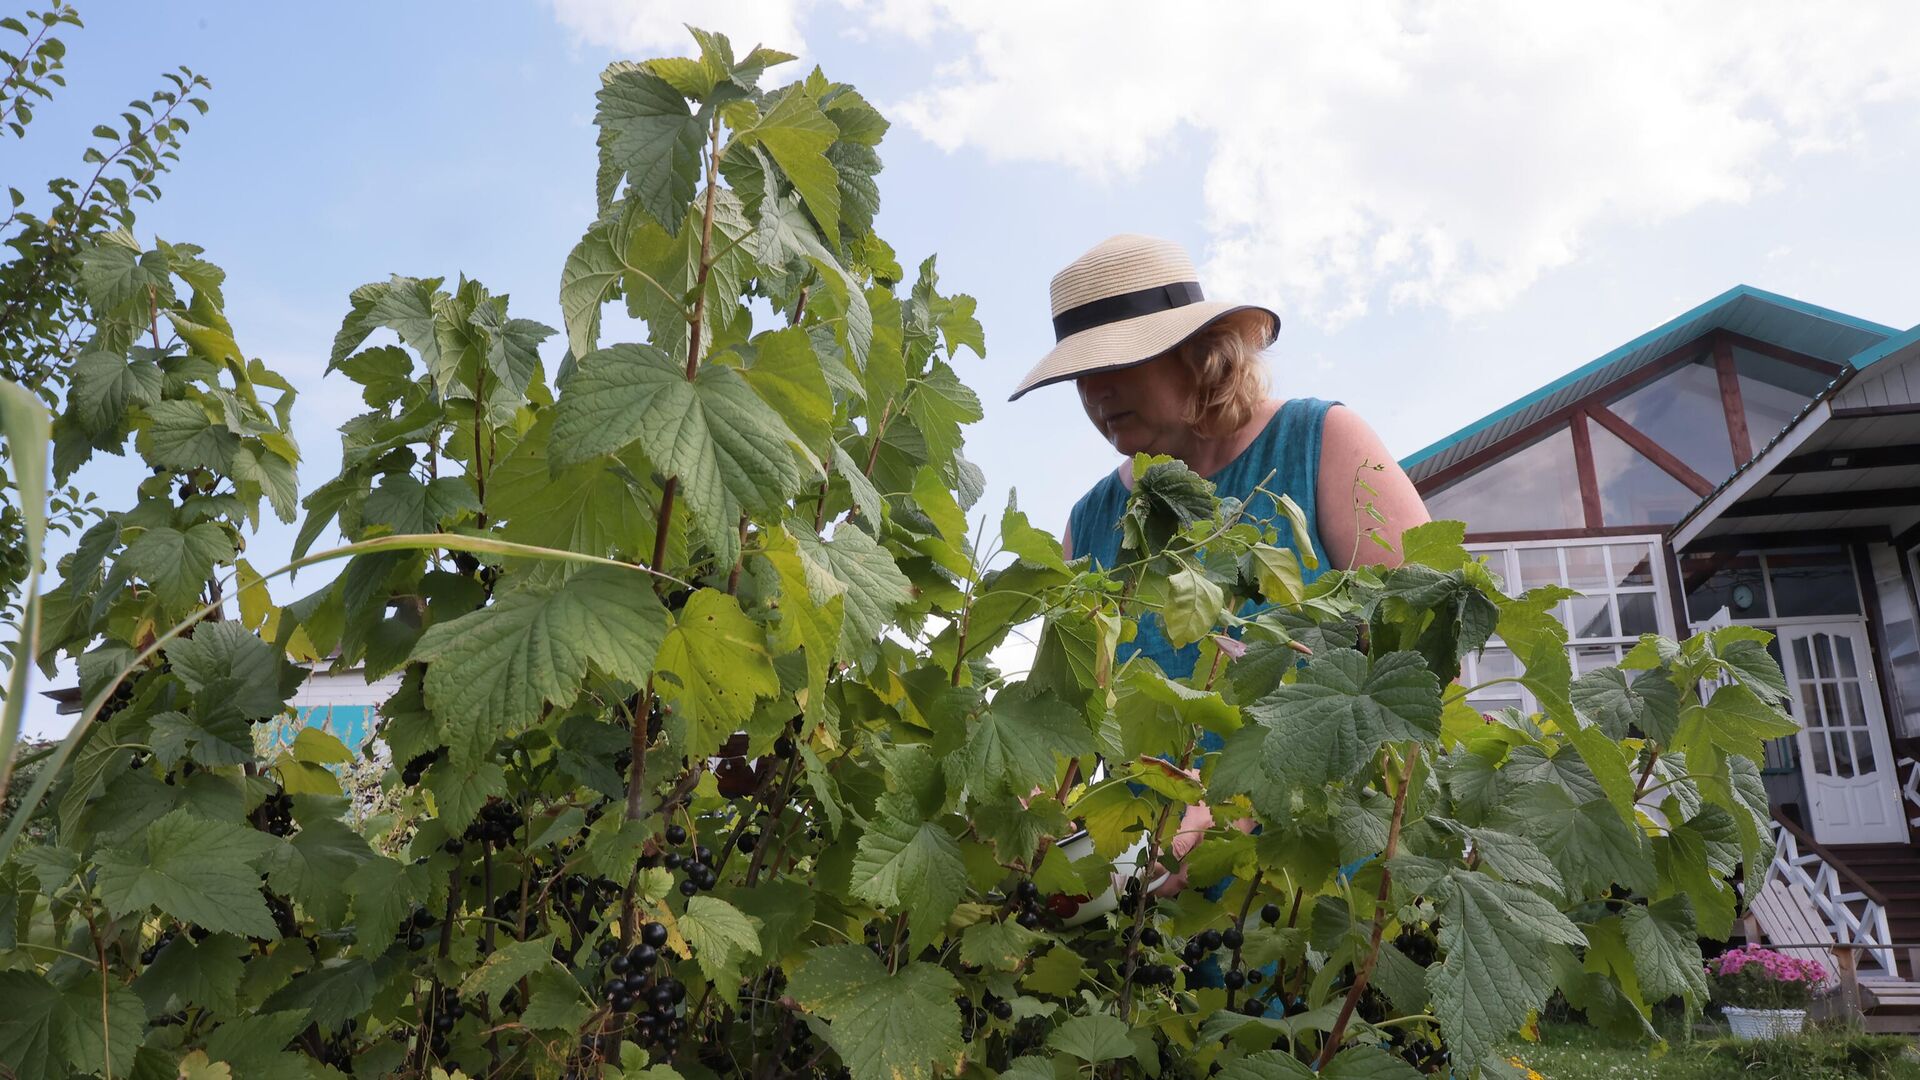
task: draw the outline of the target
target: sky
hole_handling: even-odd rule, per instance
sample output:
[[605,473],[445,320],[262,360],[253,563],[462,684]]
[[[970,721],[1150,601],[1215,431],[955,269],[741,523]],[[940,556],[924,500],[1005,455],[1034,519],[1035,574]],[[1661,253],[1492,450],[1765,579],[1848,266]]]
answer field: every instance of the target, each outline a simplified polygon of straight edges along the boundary
[[[1267,0],[1150,4],[1126,0],[650,0],[302,5],[81,0],[86,29],[66,32],[68,89],[39,110],[26,142],[0,142],[0,181],[36,194],[50,177],[78,173],[87,132],[183,63],[214,83],[158,205],[140,214],[140,237],[197,242],[227,271],[228,312],[242,347],[294,381],[303,493],[337,471],[337,425],[359,409],[351,383],[321,373],[352,288],[390,275],[471,276],[512,297],[512,313],[560,327],[559,267],[593,216],[593,96],[608,61],[690,53],[686,22],[801,54],[762,85],[799,79],[814,65],[857,87],[895,122],[883,146],[881,231],[908,266],[937,253],[943,289],[977,296],[989,353],[956,365],[987,406],[966,447],[989,481],[981,509],[1003,507],[1010,486],[1035,522],[1060,528],[1073,501],[1118,461],[1063,385],[1005,402],[1020,375],[1051,347],[1047,280],[1080,253],[1114,232],[1162,235],[1194,254],[1208,296],[1271,306],[1285,325],[1268,358],[1275,395],[1342,400],[1370,422],[1397,456],[1411,452],[1735,284],[1748,284],[1902,328],[1920,321],[1913,265],[1920,214],[1920,11],[1900,3],[1788,4],[1297,3]],[[117,509],[130,472],[107,458],[77,478]],[[247,543],[255,567],[283,562],[293,530],[273,522]],[[40,698],[29,710],[30,737],[65,730]],[[284,603],[324,581],[312,571],[273,590]]]

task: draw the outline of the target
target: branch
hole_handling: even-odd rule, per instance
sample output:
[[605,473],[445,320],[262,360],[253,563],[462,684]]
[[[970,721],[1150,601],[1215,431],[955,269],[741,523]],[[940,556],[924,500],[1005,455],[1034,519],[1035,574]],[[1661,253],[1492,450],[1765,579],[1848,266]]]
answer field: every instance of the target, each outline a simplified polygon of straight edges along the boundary
[[1368,950],[1337,1016],[1323,1043],[1319,1056],[1312,1067],[1316,1072],[1324,1070],[1338,1049],[1346,1028],[1359,1001],[1367,986],[1381,948],[1392,879],[1390,864],[1395,855],[1403,823],[1408,793],[1422,750],[1417,742],[1409,752],[1404,771],[1400,774],[1388,839],[1382,855],[1382,869]]

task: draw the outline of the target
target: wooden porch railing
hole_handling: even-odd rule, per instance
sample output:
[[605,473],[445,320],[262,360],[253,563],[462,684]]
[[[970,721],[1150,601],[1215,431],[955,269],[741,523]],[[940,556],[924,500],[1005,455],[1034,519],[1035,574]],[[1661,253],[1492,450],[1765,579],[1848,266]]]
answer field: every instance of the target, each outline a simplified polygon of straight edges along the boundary
[[1863,949],[1868,957],[1890,976],[1898,973],[1887,914],[1889,905],[1885,897],[1799,826],[1776,815],[1774,834],[1777,852],[1767,874],[1803,887],[1839,943]]

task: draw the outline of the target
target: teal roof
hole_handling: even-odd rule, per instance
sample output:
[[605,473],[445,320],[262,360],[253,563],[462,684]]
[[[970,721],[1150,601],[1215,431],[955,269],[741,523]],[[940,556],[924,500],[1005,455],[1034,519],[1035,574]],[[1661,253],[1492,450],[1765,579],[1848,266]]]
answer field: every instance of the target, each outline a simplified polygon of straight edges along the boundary
[[1908,332],[1741,284],[1680,315],[1450,435],[1402,459],[1401,464],[1416,482],[1512,435],[1545,416],[1715,330],[1726,330],[1837,364],[1863,366],[1892,350],[1887,345],[1920,332],[1920,327]]

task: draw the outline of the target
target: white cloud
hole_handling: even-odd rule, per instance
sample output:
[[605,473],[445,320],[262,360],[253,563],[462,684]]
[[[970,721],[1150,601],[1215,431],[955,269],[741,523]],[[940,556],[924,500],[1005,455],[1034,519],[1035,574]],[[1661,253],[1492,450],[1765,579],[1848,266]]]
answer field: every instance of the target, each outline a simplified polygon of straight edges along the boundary
[[[930,69],[925,86],[887,105],[888,113],[946,150],[1061,164],[1091,179],[1123,179],[1175,149],[1200,152],[1208,286],[1219,294],[1273,298],[1293,315],[1332,328],[1380,303],[1432,305],[1462,317],[1502,310],[1543,274],[1575,261],[1598,228],[1658,225],[1712,204],[1739,203],[1790,181],[1795,157],[1862,148],[1873,107],[1911,104],[1920,91],[1920,14],[1904,4],[1671,5],[1636,0],[1597,7],[1513,2],[1360,4],[1238,0],[1178,5],[1119,0],[840,0],[856,11],[856,37],[938,43],[953,59]],[[636,48],[683,6],[714,22],[767,34],[804,23],[818,0],[704,5],[657,0],[624,5],[555,0],[580,32],[618,23]]]
[[660,54],[663,49],[674,55],[691,53],[692,41],[685,27],[690,25],[727,34],[739,56],[756,44],[804,55],[807,47],[799,25],[807,9],[815,5],[810,0],[582,0],[550,0],[558,20],[584,42],[637,54]]

